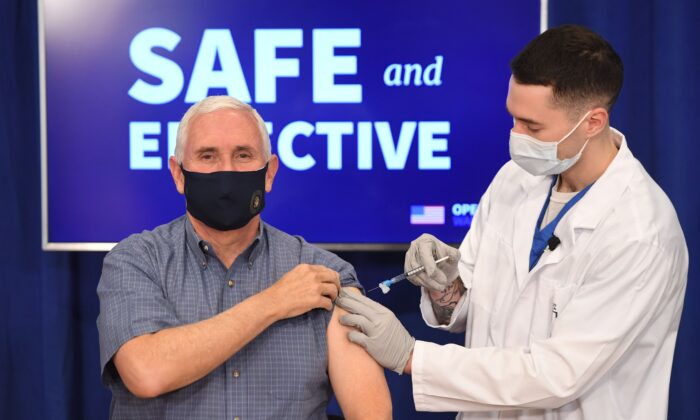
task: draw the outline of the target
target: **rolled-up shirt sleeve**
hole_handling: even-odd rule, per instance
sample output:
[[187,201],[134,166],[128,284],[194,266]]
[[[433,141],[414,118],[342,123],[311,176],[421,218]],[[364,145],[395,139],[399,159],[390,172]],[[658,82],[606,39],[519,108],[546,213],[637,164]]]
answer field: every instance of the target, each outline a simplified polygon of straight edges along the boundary
[[364,289],[358,278],[356,271],[351,264],[342,259],[338,256],[330,252],[308,244],[302,237],[297,237],[301,245],[301,263],[307,263],[321,265],[331,269],[339,273],[341,287],[352,287],[360,289],[364,295]]
[[122,345],[131,339],[144,334],[156,332],[163,329],[179,325],[173,306],[166,298],[162,284],[155,274],[154,266],[149,262],[146,250],[138,251],[138,247],[118,246],[104,258],[102,274],[97,289],[100,305],[100,311],[97,321],[100,349],[101,374],[103,383],[107,385],[117,379],[117,374],[111,362],[114,355]]

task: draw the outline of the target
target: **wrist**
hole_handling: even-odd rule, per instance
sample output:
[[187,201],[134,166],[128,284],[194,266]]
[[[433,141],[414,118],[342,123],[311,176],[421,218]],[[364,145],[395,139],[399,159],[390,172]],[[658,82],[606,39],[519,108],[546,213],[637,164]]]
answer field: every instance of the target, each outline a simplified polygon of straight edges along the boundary
[[252,297],[257,308],[261,308],[260,309],[270,324],[274,323],[284,318],[284,314],[281,307],[279,304],[280,301],[275,297],[272,289],[268,288],[257,294]]
[[395,370],[400,374],[411,374],[412,370],[412,362],[413,354],[416,342],[415,338],[409,335],[410,344],[407,349],[407,352],[405,356],[406,360],[403,364],[403,367],[399,370]]
[[411,350],[408,359],[404,368],[403,373],[406,374],[410,375],[412,372],[412,366],[413,350]]

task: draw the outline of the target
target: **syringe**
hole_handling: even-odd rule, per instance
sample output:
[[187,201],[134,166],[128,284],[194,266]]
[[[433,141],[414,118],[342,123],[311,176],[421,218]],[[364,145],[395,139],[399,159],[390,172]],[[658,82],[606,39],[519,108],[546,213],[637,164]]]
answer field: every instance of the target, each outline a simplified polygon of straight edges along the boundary
[[[386,294],[390,291],[390,287],[395,284],[399,282],[408,278],[408,277],[425,270],[425,266],[420,266],[398,275],[390,279],[379,282],[378,286],[368,291],[367,293],[371,292],[377,289],[381,289],[384,294]],[[435,261],[436,265],[449,259],[449,256],[446,256],[436,260]]]

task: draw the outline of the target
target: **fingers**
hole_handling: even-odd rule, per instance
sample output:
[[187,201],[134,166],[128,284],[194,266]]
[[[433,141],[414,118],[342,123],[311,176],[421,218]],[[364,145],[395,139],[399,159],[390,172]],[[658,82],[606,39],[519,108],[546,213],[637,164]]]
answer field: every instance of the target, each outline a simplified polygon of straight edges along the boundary
[[409,248],[409,252],[407,252],[405,262],[405,271],[409,271],[423,264],[421,260],[420,250],[426,247],[432,248],[430,239],[430,235],[423,234],[418,238],[412,241]]
[[341,295],[336,302],[337,305],[351,313],[361,315],[371,322],[374,322],[386,313],[391,313],[390,310],[379,303],[367,297],[360,294],[352,294],[351,296],[347,293],[341,293]]
[[[409,277],[410,281],[417,285],[423,286],[430,290],[437,291],[444,291],[455,277],[456,267],[460,258],[460,254],[458,250],[445,244],[433,236],[428,234],[424,234],[412,242],[409,251],[406,256],[405,265],[406,271],[423,266],[424,270]],[[440,266],[434,261],[445,256],[449,256],[449,260],[442,262]]]
[[313,273],[315,280],[322,283],[327,283],[335,285],[338,290],[341,286],[340,281],[340,276],[338,272],[327,267],[320,265],[308,265],[308,269]]
[[320,303],[318,307],[318,308],[322,308],[330,312],[333,308],[333,300],[327,297],[323,296],[320,299]]
[[339,278],[339,273],[334,270],[322,265],[309,265],[310,269],[314,271],[323,281],[339,284],[340,279]]
[[349,341],[358,345],[366,349],[368,344],[368,337],[364,334],[358,331],[354,330],[348,333],[348,339]]
[[439,271],[435,262],[437,252],[433,243],[423,243],[418,248],[418,256],[420,260],[420,264],[425,267],[424,274],[429,278],[433,278],[436,272]]
[[406,272],[420,265],[417,260],[417,247],[414,240],[411,244],[405,256],[404,267],[404,271]]
[[362,315],[353,314],[349,314],[343,316],[339,318],[339,322],[343,325],[351,327],[357,328],[364,333],[367,334],[370,329],[372,325],[371,321]]
[[[288,274],[290,281],[315,283],[321,286],[318,291],[326,296],[330,296],[333,300],[336,298],[341,286],[339,273],[331,269],[321,265],[299,264]],[[331,291],[331,288],[335,288],[335,291]]]
[[408,279],[413,283],[419,285],[423,285],[427,279],[432,277],[437,268],[435,261],[439,256],[438,248],[442,243],[436,238],[431,235],[424,234],[412,242],[405,259],[404,270],[409,271],[421,266],[425,267],[424,271],[415,274]]
[[335,301],[338,295],[339,291],[337,287],[333,284],[327,283],[322,283],[318,285],[318,290],[320,294],[321,295],[327,297],[331,299],[331,301]]
[[437,277],[441,276],[443,278],[439,279],[433,278],[426,278],[423,283],[423,286],[428,289],[433,291],[440,292],[444,291],[448,286],[440,280],[444,279],[446,283],[446,278],[442,272],[439,271],[435,273]]
[[441,289],[441,290],[445,290],[452,282],[447,276],[445,272],[441,270],[437,270],[433,276],[432,279],[440,285]]
[[[388,308],[366,296],[358,295],[357,298],[361,300],[367,307],[373,310],[372,317],[375,317],[376,314],[382,314],[388,312],[392,312]],[[373,318],[367,317],[371,319]]]
[[455,264],[455,265],[460,261],[461,257],[460,251],[456,248],[450,246],[448,247],[447,248],[447,255],[449,256],[449,260],[445,262],[448,264]]
[[374,312],[373,308],[367,304],[367,301],[372,301],[365,297],[360,294],[350,293],[342,291],[336,301],[336,304],[340,307],[351,313],[357,314],[361,314],[367,316]]
[[280,306],[280,315],[282,319],[293,317],[317,308],[325,309],[329,311],[333,310],[333,301],[337,298],[340,288],[340,273],[323,266],[306,264],[299,264],[291,270],[266,290],[266,294],[274,304]]
[[356,300],[352,294],[345,292],[342,289],[341,292],[336,300],[336,305],[347,311],[351,313],[361,313],[366,312],[367,307],[360,302]]

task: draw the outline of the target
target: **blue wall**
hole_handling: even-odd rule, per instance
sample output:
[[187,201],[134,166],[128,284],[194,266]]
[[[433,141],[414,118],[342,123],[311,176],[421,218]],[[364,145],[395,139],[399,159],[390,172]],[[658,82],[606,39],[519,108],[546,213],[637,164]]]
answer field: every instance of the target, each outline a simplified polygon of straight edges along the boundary
[[[98,419],[107,417],[110,395],[99,383],[98,341],[95,320],[99,308],[95,292],[104,253],[43,253],[40,244],[40,193],[36,5],[34,1],[6,0],[0,3],[0,373],[0,419]],[[624,59],[626,73],[625,86],[612,116],[613,125],[626,133],[631,148],[674,203],[686,235],[691,257],[686,303],[679,336],[672,380],[669,419],[697,418],[694,409],[700,385],[700,367],[693,351],[700,341],[700,329],[696,323],[700,298],[695,254],[700,250],[700,200],[696,185],[700,171],[696,125],[698,120],[700,39],[700,8],[697,1],[559,0],[550,2],[550,24],[579,23],[589,26],[610,40]],[[419,339],[460,342],[463,337],[438,334],[423,327],[417,308],[418,290],[402,284],[384,300]],[[344,253],[340,255],[355,265],[362,280],[369,284],[401,270],[403,257],[400,253]],[[409,377],[388,374],[397,418],[453,419],[453,414],[414,414]]]

